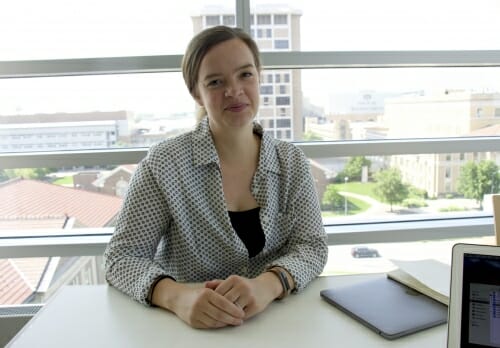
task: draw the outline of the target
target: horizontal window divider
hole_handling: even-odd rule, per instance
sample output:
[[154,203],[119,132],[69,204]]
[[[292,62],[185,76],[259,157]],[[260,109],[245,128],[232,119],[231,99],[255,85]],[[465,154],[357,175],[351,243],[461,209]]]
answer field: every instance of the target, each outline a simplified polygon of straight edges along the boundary
[[[262,61],[264,69],[339,68],[391,68],[414,67],[491,67],[500,66],[500,50],[423,50],[421,51],[299,51],[261,52]],[[46,77],[53,76],[96,75],[115,74],[146,73],[169,72],[180,71],[182,54],[168,55],[134,56],[38,60],[0,61],[0,78]]]
[[182,55],[160,55],[156,56],[139,56],[117,57],[87,58],[41,60],[11,61],[0,61],[0,78],[50,77],[63,76],[97,75],[118,74],[143,73],[172,72],[180,71]]
[[344,156],[389,155],[424,154],[447,153],[477,152],[496,151],[500,148],[500,136],[496,137],[479,137],[457,138],[437,138],[403,139],[369,140],[318,142],[297,142],[296,144],[303,150],[307,157],[312,158],[318,158]]
[[423,219],[409,222],[393,222],[379,223],[357,224],[334,225],[324,226],[328,236],[328,245],[344,244],[406,242],[466,238],[480,237],[489,236],[494,236],[494,232],[493,217],[489,217],[480,217],[465,219],[435,219],[427,221]]
[[[296,142],[295,144],[303,150],[307,157],[312,158],[340,157],[351,156],[424,154],[431,153],[456,153],[498,151],[500,147],[500,136],[492,137],[443,138],[415,139],[374,140],[352,141],[308,142]],[[148,148],[120,148],[115,149],[78,150],[72,151],[38,152],[0,153],[0,169],[19,168],[54,168],[66,166],[78,166],[134,164],[146,156]]]
[[83,256],[91,256],[102,255],[106,246],[110,238],[110,234],[99,236],[70,236],[48,237],[18,238],[4,238],[0,239],[0,258],[18,258],[41,257],[62,256],[60,257]]
[[431,50],[424,50],[422,51],[332,51],[328,52],[314,51],[263,52],[262,55],[263,64],[266,69],[279,68],[284,68],[289,69],[298,68],[391,68],[414,67],[470,67],[493,66],[500,66],[500,50],[466,50],[462,51],[452,50],[443,51]]
[[[418,220],[420,221],[353,224],[331,225],[325,226],[329,245],[335,245],[377,243],[411,242],[475,237],[494,236],[493,216],[466,219]],[[50,235],[41,236],[37,230],[18,231],[22,234],[18,237],[0,237],[0,258],[48,257],[53,256],[83,256],[102,255],[108,242],[111,237],[110,228],[92,228],[90,233],[83,228],[75,234],[66,234],[55,237],[55,233],[62,231],[54,229]],[[27,237],[31,233],[34,237]],[[101,230],[101,235],[97,232]]]
[[107,149],[85,150],[65,151],[41,152],[0,153],[0,169],[19,168],[31,168],[71,166],[77,166],[110,165],[133,164],[140,162],[146,155],[149,148],[123,148],[119,149]]

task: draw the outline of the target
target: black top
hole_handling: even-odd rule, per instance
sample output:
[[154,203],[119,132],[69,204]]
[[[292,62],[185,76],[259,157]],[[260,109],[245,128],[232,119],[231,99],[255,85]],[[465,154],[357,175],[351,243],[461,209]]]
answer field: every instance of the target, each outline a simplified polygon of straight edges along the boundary
[[265,243],[265,236],[260,221],[259,215],[260,207],[258,207],[250,210],[234,212],[228,211],[231,222],[232,225],[237,234],[245,245],[248,251],[250,257],[254,257],[263,250]]

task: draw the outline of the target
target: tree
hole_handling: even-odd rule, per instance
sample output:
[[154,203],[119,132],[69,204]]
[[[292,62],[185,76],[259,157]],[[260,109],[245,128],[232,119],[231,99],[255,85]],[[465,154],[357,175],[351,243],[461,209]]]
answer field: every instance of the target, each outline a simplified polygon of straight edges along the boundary
[[389,168],[389,169],[381,171],[375,174],[376,185],[374,190],[377,195],[379,195],[382,200],[390,204],[390,209],[391,213],[393,210],[392,208],[393,204],[402,202],[403,200],[407,198],[409,193],[407,185],[402,182],[401,173],[399,169],[393,168]]
[[55,170],[47,168],[20,168],[18,169],[7,169],[4,171],[6,176],[11,179],[13,178],[20,177],[27,179],[42,179],[49,173],[55,171]]
[[6,181],[10,179],[9,178],[6,172],[4,171],[6,170],[0,170],[0,182]]
[[458,192],[462,194],[467,198],[474,199],[479,203],[481,210],[483,199],[485,194],[498,192],[500,184],[499,171],[499,166],[494,162],[490,160],[484,160],[477,163],[471,161],[465,164],[462,168],[458,183]]
[[345,166],[342,172],[337,175],[341,178],[348,177],[352,181],[361,180],[362,170],[365,166],[369,168],[371,165],[371,161],[366,158],[367,157],[361,156],[356,156],[351,158]]
[[323,209],[334,211],[337,207],[338,208],[342,207],[344,200],[343,196],[340,195],[337,190],[333,184],[328,184],[330,185],[327,185],[326,189],[323,195],[322,202]]
[[303,140],[306,141],[320,141],[324,139],[319,135],[313,132],[309,131],[303,134]]

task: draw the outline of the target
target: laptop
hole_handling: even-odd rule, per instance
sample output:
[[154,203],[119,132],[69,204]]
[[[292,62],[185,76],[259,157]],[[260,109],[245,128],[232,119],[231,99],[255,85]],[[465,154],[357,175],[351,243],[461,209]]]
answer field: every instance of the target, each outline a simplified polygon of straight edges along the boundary
[[447,348],[486,347],[500,347],[500,246],[465,244],[455,244],[452,250],[451,280],[447,343]]
[[390,340],[407,335],[441,324],[446,323],[448,310],[447,306],[411,289],[400,283],[388,278],[386,274],[382,274],[372,277],[368,280],[345,286],[341,286],[325,289],[320,292],[321,297],[329,303],[363,324],[383,337]]

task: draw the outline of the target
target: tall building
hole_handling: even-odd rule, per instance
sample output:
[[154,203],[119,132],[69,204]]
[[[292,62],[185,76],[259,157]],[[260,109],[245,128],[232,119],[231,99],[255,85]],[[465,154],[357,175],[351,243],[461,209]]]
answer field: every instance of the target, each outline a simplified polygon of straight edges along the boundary
[[[261,93],[260,108],[257,118],[267,132],[276,138],[286,140],[298,140],[303,138],[303,126],[301,80],[300,70],[282,69],[278,70],[264,70],[261,74]],[[286,5],[256,5],[251,10],[251,33],[258,45],[261,52],[272,51],[285,51],[300,50],[300,23],[301,11]],[[234,9],[221,6],[206,6],[201,10],[200,14],[192,17],[194,32],[197,33],[206,28],[218,25],[236,26]]]

